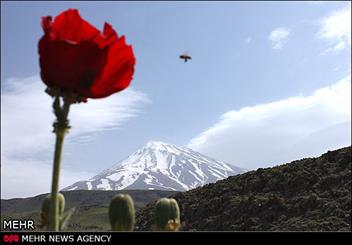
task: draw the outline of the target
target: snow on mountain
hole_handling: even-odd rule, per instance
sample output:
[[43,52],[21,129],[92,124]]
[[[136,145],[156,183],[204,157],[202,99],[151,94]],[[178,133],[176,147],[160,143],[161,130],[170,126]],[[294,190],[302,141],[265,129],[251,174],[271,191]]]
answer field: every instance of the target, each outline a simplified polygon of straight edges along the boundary
[[126,159],[121,161],[88,180],[77,182],[63,189],[64,191],[81,189],[90,190],[119,190],[124,189],[167,190],[184,191],[198,187],[208,183],[212,183],[225,178],[245,172],[245,170],[205,156],[188,148],[173,145],[155,141],[150,141],[142,148],[138,150]]

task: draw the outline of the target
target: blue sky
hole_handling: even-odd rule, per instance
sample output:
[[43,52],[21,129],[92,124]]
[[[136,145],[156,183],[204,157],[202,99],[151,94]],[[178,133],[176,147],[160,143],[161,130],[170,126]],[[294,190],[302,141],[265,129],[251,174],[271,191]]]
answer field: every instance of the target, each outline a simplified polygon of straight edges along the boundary
[[[128,90],[105,99],[93,101],[80,105],[75,105],[70,114],[72,128],[64,147],[61,182],[64,187],[82,178],[88,178],[127,156],[150,140],[158,140],[182,146],[188,146],[205,154],[244,168],[253,169],[284,163],[301,157],[318,155],[326,151],[351,144],[350,80],[351,66],[351,2],[68,2],[1,2],[1,84],[2,198],[39,194],[50,190],[51,168],[54,138],[50,128],[54,119],[51,113],[51,99],[43,92],[45,88],[40,80],[37,49],[37,42],[43,34],[40,24],[41,17],[48,15],[55,16],[69,8],[77,8],[84,19],[101,29],[105,21],[110,23],[120,35],[125,35],[127,43],[133,46],[137,62],[133,82]],[[192,57],[191,62],[183,63],[177,56],[186,50]],[[33,173],[37,181],[25,178],[27,173]]]

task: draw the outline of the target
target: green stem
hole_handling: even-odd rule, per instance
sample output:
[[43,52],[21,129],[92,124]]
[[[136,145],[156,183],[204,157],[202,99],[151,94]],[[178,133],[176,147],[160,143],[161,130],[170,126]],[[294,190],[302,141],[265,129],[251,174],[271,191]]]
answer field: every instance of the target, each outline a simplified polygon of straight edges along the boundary
[[52,178],[51,199],[51,205],[49,217],[50,223],[50,229],[54,231],[58,231],[59,229],[59,211],[57,197],[58,195],[59,183],[61,156],[62,149],[64,138],[64,133],[62,132],[56,132],[56,140],[55,149],[54,162]]
[[49,229],[53,231],[59,231],[59,224],[60,220],[59,213],[58,201],[59,181],[61,160],[61,156],[65,134],[66,134],[69,128],[67,118],[69,110],[70,103],[64,99],[64,105],[61,109],[60,105],[59,97],[56,97],[53,105],[54,111],[57,117],[57,121],[54,124],[54,131],[56,134],[56,140],[54,158],[53,172],[52,177],[51,198],[51,202],[49,214]]

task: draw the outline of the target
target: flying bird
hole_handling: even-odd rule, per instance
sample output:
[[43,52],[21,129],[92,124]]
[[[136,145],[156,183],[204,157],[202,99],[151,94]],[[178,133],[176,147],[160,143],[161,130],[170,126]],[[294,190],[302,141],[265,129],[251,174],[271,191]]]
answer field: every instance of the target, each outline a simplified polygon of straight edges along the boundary
[[187,54],[183,54],[179,56],[180,59],[184,59],[184,62],[187,62],[189,58],[190,59],[193,59]]

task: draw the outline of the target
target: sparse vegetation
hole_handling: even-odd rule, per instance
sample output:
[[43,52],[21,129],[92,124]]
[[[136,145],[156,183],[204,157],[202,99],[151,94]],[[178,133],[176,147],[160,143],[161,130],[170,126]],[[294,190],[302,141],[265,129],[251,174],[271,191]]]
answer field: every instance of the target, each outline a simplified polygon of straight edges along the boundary
[[[134,190],[112,191],[98,191],[79,190],[75,191],[61,192],[64,194],[67,208],[77,207],[75,211],[67,224],[65,231],[110,231],[111,227],[109,222],[108,211],[109,204],[112,198],[119,193],[130,194],[134,201],[135,209],[138,210],[143,207],[148,203],[170,195],[176,192],[170,191],[148,190]],[[1,226],[3,219],[9,219],[24,218],[33,219],[38,230],[39,230],[40,218],[40,213],[42,202],[47,195],[46,193],[38,196],[29,198],[19,198],[7,200],[1,200]]]
[[111,226],[112,231],[131,231],[134,229],[135,219],[135,211],[134,204],[133,200],[130,195],[126,194],[117,194],[111,201],[109,207],[109,218]]

